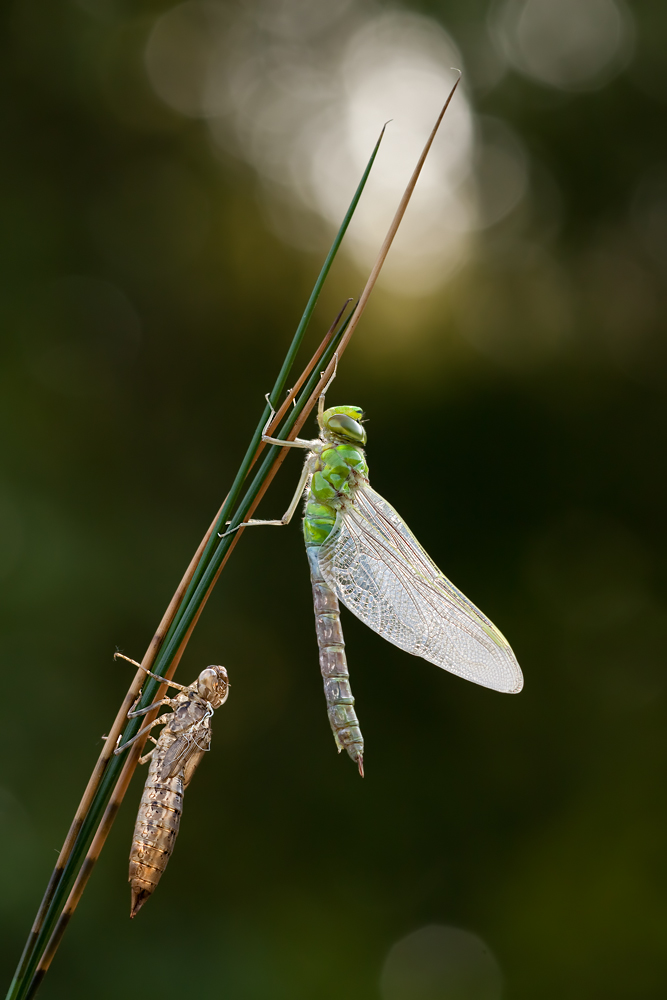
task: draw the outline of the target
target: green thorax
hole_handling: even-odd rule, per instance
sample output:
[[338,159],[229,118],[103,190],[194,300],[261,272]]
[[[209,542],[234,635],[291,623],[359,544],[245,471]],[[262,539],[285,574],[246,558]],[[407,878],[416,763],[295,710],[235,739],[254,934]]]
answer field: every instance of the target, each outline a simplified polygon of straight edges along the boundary
[[328,409],[319,417],[322,451],[314,454],[312,459],[313,471],[308,494],[304,522],[304,534],[306,546],[320,546],[327,538],[334,526],[337,510],[351,499],[361,482],[368,477],[368,469],[361,446],[367,441],[365,431],[360,422],[363,413],[358,407],[342,406]]

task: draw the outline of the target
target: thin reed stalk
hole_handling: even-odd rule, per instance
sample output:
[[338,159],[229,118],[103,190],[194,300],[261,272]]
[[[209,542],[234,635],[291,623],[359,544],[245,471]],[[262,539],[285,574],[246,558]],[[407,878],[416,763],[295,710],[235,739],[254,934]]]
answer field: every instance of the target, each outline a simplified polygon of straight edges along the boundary
[[[422,169],[438,130],[461,79],[460,74],[450,92],[429,136],[402,197],[355,310],[337,352],[340,357],[347,346],[360,320],[404,215]],[[313,391],[313,395],[306,406],[312,407],[334,373],[334,359],[322,375],[320,381]]]
[[[222,561],[219,554],[213,574],[208,574],[202,587],[202,578],[219,543],[218,534],[238,499],[244,480],[255,461],[261,444],[261,435],[274,402],[280,399],[288,376],[325,281],[365,186],[384,134],[383,129],[375,146],[347,213],[321,270],[270,395],[271,403],[267,403],[229,493],[198,549],[169,606],[142,662],[156,673],[171,678],[170,667],[195,623],[199,608]],[[85,853],[94,836],[124,764],[112,754],[119,732],[124,732],[123,742],[127,742],[136,732],[138,724],[127,723],[126,714],[144,683],[141,708],[152,702],[159,683],[138,670],[105,743],[60,853],[7,995],[7,1000],[25,1000],[41,959],[49,943]],[[299,384],[307,375],[304,371]]]
[[[51,963],[103,847],[147,740],[147,734],[129,749],[125,763],[99,826],[80,869],[72,889],[33,977],[26,998],[34,996]],[[327,350],[335,333],[335,329],[348,303],[346,303],[290,393],[272,421],[272,425],[277,425],[308,376],[319,362],[326,365],[335,351],[344,329],[340,331],[331,347]],[[164,676],[170,679],[173,675],[206,602],[238,540],[240,532],[236,532],[215,577],[181,646]],[[253,512],[273,479],[288,450],[282,448],[248,513]],[[146,714],[141,725],[146,725],[156,717],[158,710]],[[166,684],[158,687],[156,700],[161,699],[166,691]],[[199,547],[198,552],[202,550],[205,543],[215,525],[214,521]],[[146,679],[145,671],[139,670],[142,680]],[[304,414],[298,426],[302,425],[308,414]],[[122,721],[125,722],[128,708]],[[294,436],[299,431],[295,427]]]
[[[125,761],[111,755],[121,730],[123,743],[128,742],[148,719],[126,721],[125,716],[144,680],[140,708],[150,705],[165,685],[138,670],[108,737],[69,832],[6,999],[23,1000],[33,997],[53,958],[110,829],[146,740],[139,741],[129,750]],[[142,662],[160,676],[171,678],[210,593],[244,529],[240,526],[254,512],[289,449],[269,445],[258,469],[241,498],[242,489],[264,448],[261,438],[268,419],[284,391],[285,383],[326,277],[365,184],[384,133],[383,129],[344,221],[322,269],[268,400],[267,405],[228,495],[198,549],[169,606]],[[401,221],[438,128],[458,84],[457,80],[438,118],[404,194],[358,304],[340,330],[331,329],[292,390],[271,420],[272,435],[284,441],[295,438],[328,382],[359,321]],[[319,363],[326,366],[320,376],[314,370]],[[240,529],[225,535],[226,526]]]
[[[121,771],[122,761],[112,755],[119,735],[124,730],[123,743],[133,736],[132,728],[138,729],[138,724],[133,727],[127,723],[127,713],[135,701],[146,676],[143,670],[138,670],[105,744],[85,794],[88,806],[86,813],[80,804],[76,819],[77,833],[74,821],[64,847],[70,847],[69,858],[62,860],[63,851],[48,886],[49,898],[43,899],[39,914],[39,927],[36,920],[28,943],[32,946],[32,962],[27,945],[15,982],[25,981],[29,972],[32,980],[43,978],[90,874],[111,825],[110,818],[115,816],[140,754],[127,751],[132,754],[118,781],[119,794],[113,808],[107,809],[100,823],[107,828],[103,836],[95,836],[97,851],[89,850],[80,873],[60,916],[55,911],[59,896],[64,897],[62,886],[69,862],[82,854],[81,843],[92,838],[89,831],[92,820],[96,794],[92,794],[93,779],[97,778],[98,792],[103,796],[109,787],[112,773]],[[219,529],[225,505],[224,502],[202,541],[164,616],[159,629],[142,661],[143,665],[171,679],[206,600],[222,568],[222,564],[208,587],[195,615],[188,615],[188,627],[180,638],[181,646],[169,659],[164,669],[160,669],[167,657],[162,657],[160,662],[155,662],[165,637],[169,635],[168,625],[177,620],[178,614],[187,598],[187,588],[210,540],[219,541],[215,530]],[[301,386],[321,358],[328,360],[327,347],[334,333],[335,325],[327,334],[294,387]],[[163,696],[165,688],[152,679],[149,690],[144,689],[142,707]],[[45,925],[51,926],[51,934],[40,950],[42,956],[33,973],[30,966],[36,963],[34,957],[47,932]],[[33,995],[40,982],[36,982],[25,992],[8,993],[8,997],[20,998]],[[261,442],[261,427],[258,447],[248,463],[250,470],[256,460]],[[228,554],[238,542],[237,537],[231,537],[232,544],[227,546]],[[293,397],[293,391],[280,409],[284,412]],[[145,724],[155,716],[151,712],[141,724]],[[142,740],[136,744],[140,751],[146,740]],[[56,927],[59,933],[54,939]]]
[[[31,938],[37,935],[62,873],[63,867],[71,852],[102,775],[110,759],[127,719],[127,713],[139,694],[146,675],[143,670],[138,670],[121,705],[87,785],[69,830],[36,917],[31,932]],[[145,667],[151,669],[159,648],[172,622],[203,551],[217,521],[217,517],[212,523],[194,555],[178,587],[173,596],[153,637],[142,662]]]

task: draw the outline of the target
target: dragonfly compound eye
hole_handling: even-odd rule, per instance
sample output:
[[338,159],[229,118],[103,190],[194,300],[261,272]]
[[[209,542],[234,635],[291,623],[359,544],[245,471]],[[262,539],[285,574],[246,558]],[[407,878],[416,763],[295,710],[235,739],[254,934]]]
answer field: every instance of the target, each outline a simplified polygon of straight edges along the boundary
[[200,673],[198,680],[198,692],[201,697],[210,702],[213,708],[217,708],[225,701],[228,694],[229,684],[226,669],[221,666],[209,666]]
[[365,445],[367,438],[366,431],[362,425],[351,417],[343,413],[333,413],[327,420],[326,425],[328,430],[338,437],[356,444]]

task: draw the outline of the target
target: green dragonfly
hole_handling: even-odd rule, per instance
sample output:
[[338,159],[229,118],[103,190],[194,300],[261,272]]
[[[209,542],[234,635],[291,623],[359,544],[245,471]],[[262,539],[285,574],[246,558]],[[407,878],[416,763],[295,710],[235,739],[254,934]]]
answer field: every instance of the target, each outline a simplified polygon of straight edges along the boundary
[[306,490],[306,502],[303,528],[311,575],[320,663],[330,723],[338,751],[345,749],[363,774],[363,743],[349,682],[338,600],[367,625],[396,646],[468,680],[499,692],[518,693],[524,684],[520,667],[505,636],[439,570],[394,508],[370,487],[364,449],[368,437],[362,423],[363,411],[357,406],[335,406],[325,410],[321,395],[318,409],[319,439],[286,441],[263,435],[262,440],[268,444],[307,450],[308,454],[291,504],[281,520],[250,520],[241,526],[288,525]]

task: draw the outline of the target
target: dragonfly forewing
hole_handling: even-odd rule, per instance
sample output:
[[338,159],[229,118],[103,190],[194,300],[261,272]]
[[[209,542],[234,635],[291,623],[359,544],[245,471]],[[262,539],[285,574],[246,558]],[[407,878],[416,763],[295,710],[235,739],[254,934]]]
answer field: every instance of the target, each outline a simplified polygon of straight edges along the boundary
[[322,573],[327,583],[341,601],[368,626],[395,645],[470,681],[501,692],[515,693],[521,690],[523,682],[521,671],[511,648],[502,634],[442,573],[430,558],[395,509],[365,484],[337,515],[335,527],[321,548],[319,558]]

